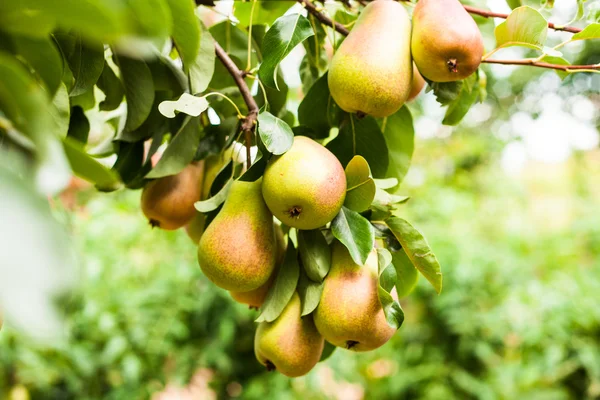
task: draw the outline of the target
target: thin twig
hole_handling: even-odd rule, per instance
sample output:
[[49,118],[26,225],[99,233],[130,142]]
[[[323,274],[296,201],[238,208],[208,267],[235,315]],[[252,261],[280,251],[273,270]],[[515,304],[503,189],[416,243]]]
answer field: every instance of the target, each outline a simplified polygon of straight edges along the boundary
[[244,80],[244,74],[236,65],[221,46],[215,41],[215,50],[217,56],[233,78],[248,108],[248,113],[241,124],[241,128],[244,134],[247,160],[247,168],[250,168],[251,164],[251,151],[252,137],[258,114],[259,108],[251,93],[249,88]]
[[[481,62],[488,63],[514,65],[525,65],[543,68],[566,71],[583,70],[600,70],[600,65],[563,65],[540,62],[536,62],[535,59],[513,60],[490,60],[486,59]],[[348,35],[349,31],[342,25],[334,22],[324,14],[320,12],[310,0],[296,0],[306,8],[308,12],[315,16],[321,23],[330,27],[334,27],[336,31],[344,35]],[[507,18],[507,14],[494,13],[478,9],[468,6],[464,6],[468,12],[486,17]],[[568,27],[557,28],[553,24],[549,23],[549,27],[558,30],[562,30],[572,32],[578,32],[582,30],[578,28]]]

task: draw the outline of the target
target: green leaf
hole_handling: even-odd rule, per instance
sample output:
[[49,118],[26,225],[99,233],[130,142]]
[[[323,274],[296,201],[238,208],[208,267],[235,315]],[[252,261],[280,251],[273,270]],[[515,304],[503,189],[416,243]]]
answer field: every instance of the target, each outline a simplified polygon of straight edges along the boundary
[[208,86],[214,73],[215,67],[215,50],[214,41],[209,31],[199,19],[200,29],[201,31],[199,51],[194,62],[190,65],[189,72],[191,87],[191,93],[194,94],[204,92]]
[[331,223],[331,228],[333,236],[346,246],[354,262],[360,265],[364,265],[370,253],[374,246],[374,229],[368,220],[356,212],[344,207],[343,207]]
[[297,258],[297,252],[291,240],[289,240],[284,260],[282,265],[279,270],[276,280],[270,289],[261,308],[261,313],[255,322],[263,322],[261,321],[271,322],[277,319],[294,294],[298,283],[300,273]]
[[221,189],[213,196],[205,200],[198,201],[194,205],[197,211],[204,213],[208,213],[209,212],[217,209],[226,199],[233,180],[229,179]]
[[396,178],[387,178],[385,179],[374,179],[377,188],[382,189],[390,189],[398,185],[399,183],[398,179]]
[[573,41],[579,40],[596,39],[600,38],[600,23],[592,23],[584,28],[581,32],[574,34],[571,39]]
[[414,289],[418,283],[419,273],[404,251],[404,248],[391,253],[393,265],[396,271],[396,289],[398,298],[402,298],[408,296]]
[[330,128],[338,125],[343,114],[331,96],[327,81],[327,74],[325,74],[314,83],[298,107],[298,117],[299,123],[312,129],[315,133],[315,138],[325,138],[329,136]]
[[311,24],[305,17],[300,14],[290,14],[278,18],[265,35],[262,47],[263,60],[259,68],[259,75],[263,83],[267,86],[278,88],[276,80],[278,65],[292,50],[295,46],[314,34]]
[[438,102],[442,105],[446,105],[456,100],[459,96],[462,89],[463,84],[463,80],[451,82],[433,82],[426,80],[429,84],[427,91],[433,91],[435,97]]
[[298,285],[298,291],[300,298],[302,307],[301,308],[301,316],[306,316],[313,312],[319,304],[324,285],[324,282],[316,282],[308,278],[305,272],[301,270]]
[[404,106],[397,112],[386,118],[383,129],[383,133],[387,146],[389,154],[389,163],[386,176],[397,179],[398,184],[402,182],[409,169],[414,149],[414,129],[412,116],[408,108]]
[[457,99],[450,103],[442,122],[445,125],[457,125],[462,120],[479,96],[479,88],[476,73],[466,78],[464,84],[462,85]]
[[119,188],[121,182],[119,176],[112,170],[97,161],[86,153],[81,144],[70,138],[65,138],[63,142],[65,153],[73,171],[77,176],[96,185],[99,190],[106,191],[112,191]]
[[376,188],[375,182],[373,181],[368,163],[362,156],[354,156],[345,168],[345,172],[347,183],[347,191],[344,205],[348,208],[358,212],[364,211],[368,209],[375,196]]
[[497,26],[495,30],[495,35],[498,47],[519,46],[523,46],[539,50],[543,48],[546,39],[548,28],[548,22],[540,12],[528,6],[522,6],[513,10],[506,20]]
[[[293,1],[278,0],[280,1],[260,1],[234,2],[234,14],[240,23],[238,25],[245,28],[251,24],[254,25],[270,25],[279,17],[284,14],[291,7],[296,3]],[[254,11],[251,18],[252,5],[254,4]]]
[[325,345],[319,361],[320,362],[327,360],[333,353],[337,348],[337,347],[326,341],[325,340]]
[[375,119],[369,116],[365,117],[361,119],[357,119],[353,114],[348,114],[348,119],[344,121],[336,138],[329,143],[326,147],[335,154],[342,164],[345,165],[356,155],[361,155],[366,159],[371,169],[373,176],[377,178],[382,178],[386,175],[389,163],[388,149],[383,135]]
[[54,96],[60,85],[63,71],[63,61],[58,49],[56,43],[49,38],[34,38],[20,36],[12,38],[17,53],[29,63],[44,82],[48,90],[50,97]]
[[68,128],[67,137],[72,140],[77,141],[82,144],[88,143],[87,142],[90,129],[90,124],[82,108],[78,106],[77,107],[73,107],[71,111],[69,124]]
[[102,43],[96,42],[84,42],[80,34],[56,34],[55,36],[65,57],[74,79],[74,83],[69,92],[69,96],[78,96],[88,91],[95,85],[99,78],[104,67],[104,48]]
[[280,155],[286,152],[293,145],[294,135],[289,125],[282,120],[265,111],[258,115],[258,132],[262,141],[269,152],[276,155]]
[[383,308],[386,320],[391,327],[395,329],[400,328],[404,320],[404,314],[398,302],[393,299],[391,292],[396,282],[396,271],[394,267],[391,263],[392,259],[390,252],[386,249],[378,249],[377,252],[378,256],[379,276],[378,295]]
[[511,9],[514,9],[523,5],[522,0],[506,0],[507,3]]
[[302,60],[300,66],[300,75],[302,83],[303,92],[306,94],[315,82],[327,68],[328,62],[327,53],[325,49],[326,37],[326,33],[322,25],[315,17],[315,16],[309,13],[308,17],[315,33],[310,39],[303,42],[306,51],[306,55]]
[[[228,54],[235,57],[238,60],[244,60],[244,65],[238,64],[238,67],[244,69],[246,64],[248,49],[248,33],[236,26],[232,25],[231,21],[227,20],[210,27],[210,33],[215,41],[219,43]],[[251,64],[255,66],[258,61],[256,51],[253,46],[251,56]]]
[[[143,141],[132,143],[125,142],[120,140],[114,142],[116,150],[117,158],[113,168],[120,176],[122,180],[128,188],[136,188],[144,183],[143,177],[151,168],[151,163],[149,162],[144,165],[145,150]],[[150,151],[147,157],[150,158],[154,152]]]
[[125,127],[125,131],[132,131],[141,126],[151,112],[152,105],[154,101],[154,86],[152,76],[149,67],[145,62],[117,55],[116,60],[121,71],[121,75],[124,85],[127,104],[127,117]]
[[53,131],[57,137],[63,138],[66,136],[69,129],[69,122],[71,109],[70,104],[70,100],[67,89],[65,84],[62,81],[52,100],[52,105],[48,110],[51,116],[53,123]]
[[423,235],[404,219],[393,216],[385,220],[385,222],[402,246],[408,257],[414,265],[432,285],[438,294],[442,291],[442,275],[440,265]]
[[199,21],[195,14],[195,4],[193,0],[166,0],[171,10],[172,28],[172,36],[183,63],[184,71],[188,71],[191,66],[196,61],[200,47],[200,40],[201,34]]
[[158,105],[158,109],[161,114],[168,118],[175,118],[176,114],[175,111],[177,111],[192,116],[197,117],[210,106],[205,97],[199,97],[191,95],[187,93],[183,93],[177,101],[163,101]]
[[119,107],[122,102],[124,94],[124,90],[122,82],[121,82],[107,62],[105,61],[104,67],[97,83],[98,88],[103,91],[105,95],[105,99],[99,103],[99,111],[110,111]]
[[129,0],[124,2],[127,8],[125,16],[131,24],[130,28],[138,35],[152,39],[163,39],[167,38],[173,29],[171,13],[166,0]]
[[158,178],[176,174],[185,168],[193,160],[201,138],[203,133],[203,130],[200,124],[199,118],[188,117],[178,132],[173,138],[164,152],[156,165],[146,177],[149,178]]
[[298,230],[298,249],[302,263],[308,277],[315,282],[322,282],[327,275],[329,271],[331,263],[331,251],[324,236],[319,229],[314,230]]
[[[541,60],[542,62],[551,63],[549,64],[567,65],[571,65],[570,62],[565,59],[561,57],[554,57],[546,55]],[[563,80],[568,76],[569,76],[569,73],[564,71],[558,70],[554,70],[559,77]]]

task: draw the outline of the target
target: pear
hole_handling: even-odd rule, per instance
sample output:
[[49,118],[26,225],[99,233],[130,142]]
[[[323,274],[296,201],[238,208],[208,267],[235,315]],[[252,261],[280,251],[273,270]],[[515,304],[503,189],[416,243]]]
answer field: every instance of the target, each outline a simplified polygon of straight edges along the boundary
[[144,187],[141,198],[141,207],[143,212],[150,222],[151,226],[167,230],[175,230],[187,224],[196,214],[194,203],[200,199],[203,175],[204,163],[202,162],[191,163],[182,170],[178,174],[159,178],[150,182]]
[[447,82],[461,80],[475,72],[480,64],[484,49],[482,36],[474,20],[466,11],[458,0],[419,0],[413,12],[413,25],[411,45],[412,55],[420,73],[426,78],[435,82]]
[[277,275],[277,266],[282,265],[286,250],[286,244],[281,227],[278,225],[274,224],[276,245],[277,251],[276,267],[268,281],[257,289],[249,292],[236,292],[234,291],[230,292],[231,296],[239,303],[246,304],[251,308],[259,309],[264,302],[265,298]]
[[200,266],[207,278],[220,287],[227,290],[243,292],[255,290],[267,282],[274,270],[276,258],[276,247],[275,232],[273,228],[273,217],[266,205],[261,194],[262,179],[253,182],[233,181],[226,200],[221,210],[206,229],[199,242],[198,251],[198,258]]
[[302,136],[296,136],[292,146],[287,152],[279,156],[275,156],[270,159],[263,176],[263,196],[270,210],[280,221],[289,226],[305,230],[315,229],[328,223],[338,214],[344,202],[346,193],[346,179],[344,170],[338,159],[326,148],[309,138]]
[[357,351],[366,351],[375,349],[386,343],[394,334],[396,330],[388,325],[378,294],[378,258],[375,249],[371,252],[364,266],[355,264],[345,246],[336,241],[333,246],[331,270],[325,280],[321,300],[313,315],[315,324],[318,330],[327,341],[337,346]]
[[255,337],[254,346],[256,359],[270,371],[275,370],[289,377],[297,377],[307,374],[320,360],[324,346],[324,339],[316,329],[311,315],[301,317],[301,303],[299,295],[295,292],[280,316],[274,322],[260,322]]
[[402,5],[392,0],[377,0],[368,4],[360,14],[351,32],[338,48],[331,61],[328,76],[328,83],[331,95],[338,105],[347,112],[371,115],[375,117],[385,117],[394,113],[405,103],[411,90],[412,70],[410,47],[411,24],[407,13]]
[[185,229],[187,234],[193,242],[197,245],[204,231],[206,223],[206,216],[204,213],[196,212],[194,216],[190,222],[185,226]]
[[421,92],[426,83],[424,79],[420,73],[419,72],[415,64],[413,62],[413,76],[411,88],[411,91],[408,98],[408,101],[414,100]]

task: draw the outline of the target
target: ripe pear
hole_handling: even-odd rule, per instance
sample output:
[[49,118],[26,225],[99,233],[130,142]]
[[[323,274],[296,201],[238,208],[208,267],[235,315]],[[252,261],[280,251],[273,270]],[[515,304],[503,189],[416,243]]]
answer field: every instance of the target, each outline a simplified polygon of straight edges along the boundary
[[301,136],[296,136],[292,146],[287,152],[279,156],[275,156],[270,159],[263,176],[263,196],[270,210],[280,221],[289,226],[305,230],[315,229],[328,223],[338,214],[344,202],[346,193],[346,179],[344,170],[338,159],[327,149],[318,143],[307,137]]
[[413,100],[420,94],[424,87],[426,82],[422,76],[419,72],[415,64],[413,62],[413,76],[411,88],[411,92],[410,92],[408,100],[409,101]]
[[320,302],[314,313],[314,321],[318,330],[327,341],[337,346],[357,351],[366,351],[375,349],[386,343],[394,334],[396,330],[388,325],[378,294],[378,258],[375,250],[371,252],[364,266],[355,264],[345,246],[336,241],[332,250],[332,261],[331,268],[325,282]]
[[328,83],[331,95],[338,105],[347,112],[371,115],[375,117],[385,117],[394,113],[405,103],[411,90],[412,70],[410,47],[411,24],[407,13],[402,5],[392,0],[377,0],[368,4],[359,16],[351,32],[338,48],[331,61],[328,76]]
[[276,245],[275,232],[273,228],[273,216],[267,207],[261,195],[262,179],[253,182],[233,181],[226,200],[221,210],[206,229],[199,242],[198,251],[198,258],[201,269],[208,278],[219,287],[227,290],[243,292],[255,290],[267,282],[275,267],[276,255]]
[[458,0],[419,0],[413,12],[413,25],[411,45],[412,55],[420,73],[426,78],[435,82],[447,82],[461,80],[475,72],[480,64],[484,49],[482,36],[474,20],[466,11]]
[[186,233],[195,244],[198,244],[201,237],[204,231],[206,223],[206,216],[204,213],[196,212],[194,216],[190,222],[185,226]]
[[277,275],[278,266],[282,264],[285,255],[286,245],[281,227],[278,225],[274,224],[276,245],[277,251],[276,267],[268,281],[257,289],[247,292],[230,292],[231,296],[239,303],[246,304],[251,308],[260,308],[264,302],[265,298]]
[[185,167],[182,171],[175,175],[167,176],[156,179],[150,182],[144,187],[141,198],[141,207],[143,212],[148,219],[152,227],[157,227],[167,230],[175,230],[187,224],[196,214],[194,203],[200,199],[203,175],[204,163],[201,161],[196,163],[192,163]]
[[301,318],[301,303],[299,294],[295,293],[279,317],[274,322],[260,322],[255,337],[254,346],[256,359],[270,371],[275,370],[289,377],[298,377],[306,374],[319,362],[324,346],[324,340],[315,327],[311,314]]

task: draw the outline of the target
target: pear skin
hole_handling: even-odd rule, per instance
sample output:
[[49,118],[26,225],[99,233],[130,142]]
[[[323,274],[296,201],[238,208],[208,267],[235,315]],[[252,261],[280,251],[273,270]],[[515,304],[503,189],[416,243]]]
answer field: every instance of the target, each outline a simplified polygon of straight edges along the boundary
[[192,219],[185,227],[186,232],[188,236],[196,245],[198,244],[204,231],[206,223],[206,215],[203,213],[197,212]]
[[395,331],[387,322],[378,295],[378,260],[376,251],[371,252],[364,266],[355,264],[345,246],[336,241],[333,246],[332,253],[332,265],[325,282],[320,302],[313,315],[315,324],[318,330],[327,341],[337,346],[356,351],[367,351],[375,349],[383,345],[394,335]]
[[276,233],[276,242],[277,254],[276,267],[268,281],[257,289],[249,292],[230,292],[231,296],[239,303],[246,304],[251,308],[257,309],[261,307],[277,275],[278,266],[282,265],[286,250],[286,244],[281,227],[278,225],[274,224],[274,228]]
[[319,362],[324,346],[324,339],[316,329],[311,315],[301,317],[301,304],[299,295],[295,292],[292,298],[278,318],[271,323],[265,322],[260,322],[255,336],[254,347],[257,360],[266,367],[268,371],[276,370],[289,377],[298,377],[306,374]]
[[424,79],[420,73],[419,72],[415,64],[413,62],[413,77],[412,82],[411,91],[409,95],[408,101],[411,101],[415,99],[422,91],[426,83]]
[[292,146],[287,152],[279,156],[274,156],[270,159],[263,176],[263,196],[270,210],[280,221],[289,226],[305,230],[316,229],[330,222],[339,212],[344,202],[346,193],[346,179],[344,170],[338,159],[326,148],[308,137],[296,136]]
[[187,224],[194,216],[196,212],[193,204],[200,199],[203,174],[204,164],[201,160],[200,162],[190,164],[177,174],[156,179],[146,184],[142,192],[141,203],[142,210],[152,226],[167,230],[175,230]]
[[447,82],[461,80],[475,72],[480,64],[484,49],[482,36],[477,25],[458,0],[419,0],[413,12],[413,24],[411,44],[412,55],[417,68],[424,77],[435,82]]
[[370,115],[376,117],[385,117],[394,113],[405,103],[411,90],[412,68],[410,49],[411,26],[409,17],[403,6],[392,0],[377,0],[368,4],[360,14],[352,30],[336,51],[331,62],[328,75],[328,83],[331,95],[336,102],[344,111]]
[[273,217],[263,200],[261,192],[262,179],[253,182],[233,181],[226,200],[221,210],[215,218],[206,229],[199,242],[198,251],[198,259],[200,267],[209,280],[224,289],[233,291],[246,292],[257,289],[268,281],[274,270],[277,252],[275,234],[273,227]]

